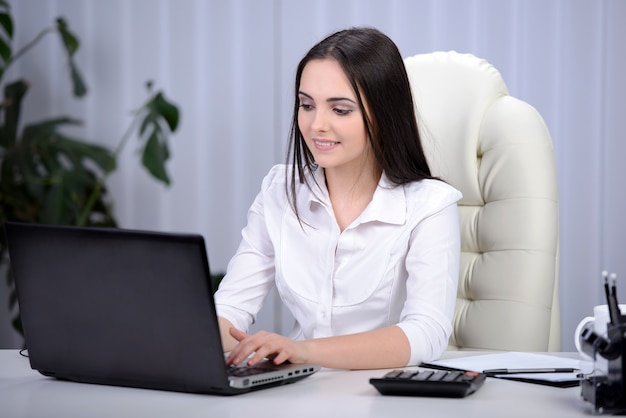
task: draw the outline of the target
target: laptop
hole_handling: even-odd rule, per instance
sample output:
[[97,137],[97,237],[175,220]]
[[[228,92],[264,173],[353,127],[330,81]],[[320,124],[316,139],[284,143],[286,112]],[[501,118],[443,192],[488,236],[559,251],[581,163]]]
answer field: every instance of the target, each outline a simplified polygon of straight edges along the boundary
[[103,228],[60,226],[7,222],[5,230],[26,345],[31,367],[46,376],[78,382],[208,394],[232,395],[298,381],[318,371],[321,366],[314,364],[285,364],[278,366],[267,360],[251,368],[226,366],[214,302],[206,247],[202,235]]

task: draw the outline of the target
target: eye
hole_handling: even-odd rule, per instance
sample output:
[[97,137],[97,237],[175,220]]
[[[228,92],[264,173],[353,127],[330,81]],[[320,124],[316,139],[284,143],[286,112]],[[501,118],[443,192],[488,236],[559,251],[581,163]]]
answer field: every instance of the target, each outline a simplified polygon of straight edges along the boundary
[[301,103],[299,107],[304,111],[309,111],[313,109],[313,105],[305,103]]
[[349,114],[353,111],[352,109],[334,108],[333,110],[337,115],[344,116]]

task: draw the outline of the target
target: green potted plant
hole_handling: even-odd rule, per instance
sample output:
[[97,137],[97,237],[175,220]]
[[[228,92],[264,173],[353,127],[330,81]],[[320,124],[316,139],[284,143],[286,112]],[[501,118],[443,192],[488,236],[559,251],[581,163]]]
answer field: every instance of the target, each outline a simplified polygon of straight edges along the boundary
[[[43,29],[35,38],[20,49],[13,50],[14,24],[7,1],[0,0],[0,85],[4,86],[4,97],[0,110],[0,226],[6,221],[15,221],[85,226],[117,226],[106,184],[107,177],[116,169],[117,160],[129,139],[135,135],[139,138],[142,164],[156,180],[168,185],[170,181],[165,165],[169,157],[168,139],[178,126],[179,116],[178,108],[166,99],[161,92],[152,93],[152,82],[146,83],[149,95],[147,101],[138,109],[116,148],[111,150],[86,140],[69,137],[62,129],[82,123],[77,119],[67,116],[55,117],[25,126],[20,125],[21,108],[29,87],[28,81],[22,79],[5,83],[4,78],[7,68],[22,56],[31,50],[47,35],[58,35],[67,57],[73,95],[78,98],[87,94],[87,87],[74,61],[74,57],[79,47],[79,40],[70,30],[65,20],[59,17],[51,27]],[[12,319],[13,327],[22,334],[11,272],[8,262],[6,237],[0,232],[0,265],[6,265],[10,309],[14,314]]]

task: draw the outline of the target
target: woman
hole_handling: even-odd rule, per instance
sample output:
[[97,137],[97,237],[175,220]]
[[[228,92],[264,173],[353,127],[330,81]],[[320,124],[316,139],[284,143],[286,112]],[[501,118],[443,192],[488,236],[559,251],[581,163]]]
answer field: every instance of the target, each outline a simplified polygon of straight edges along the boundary
[[[403,367],[437,359],[447,347],[456,298],[460,247],[457,205],[461,193],[431,175],[419,138],[409,83],[401,55],[392,40],[374,28],[354,28],[335,33],[313,47],[298,65],[295,83],[295,103],[289,152],[290,164],[274,166],[264,180],[260,191],[248,213],[248,225],[242,230],[242,241],[215,296],[224,349],[231,352],[226,364],[254,364],[267,357],[279,364],[286,361],[316,363],[333,368],[356,369]],[[269,332],[245,333],[274,284],[297,322],[288,337]]]

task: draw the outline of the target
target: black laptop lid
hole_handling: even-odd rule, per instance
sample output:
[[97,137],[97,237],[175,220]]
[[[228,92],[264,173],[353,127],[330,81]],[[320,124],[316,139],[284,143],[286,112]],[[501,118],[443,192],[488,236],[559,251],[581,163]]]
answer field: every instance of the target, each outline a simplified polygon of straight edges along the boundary
[[15,223],[7,223],[5,227],[27,347],[32,367],[44,374],[78,381],[194,392],[218,392],[227,388],[227,379],[212,293],[207,255],[203,238],[199,235],[161,233],[115,229],[70,227]]

